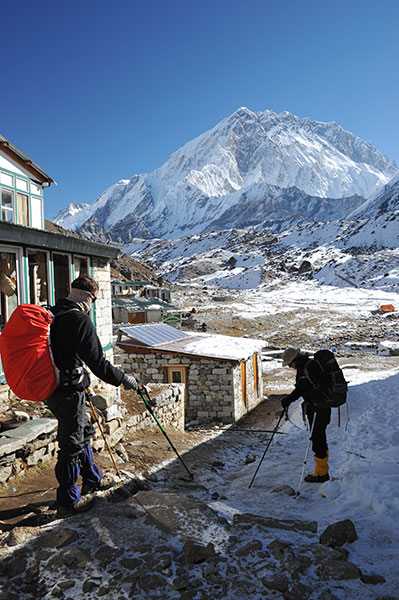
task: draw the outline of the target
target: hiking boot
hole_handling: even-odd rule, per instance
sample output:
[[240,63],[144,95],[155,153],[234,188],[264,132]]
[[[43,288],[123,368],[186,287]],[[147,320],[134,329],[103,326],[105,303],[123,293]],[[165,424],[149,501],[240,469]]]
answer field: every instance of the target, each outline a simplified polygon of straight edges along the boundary
[[103,491],[108,489],[112,487],[115,483],[114,478],[110,475],[106,475],[97,483],[93,483],[83,482],[81,493],[82,496],[98,491]]
[[83,498],[73,505],[64,506],[60,504],[57,509],[57,518],[63,518],[87,511],[94,505],[96,499],[94,495],[88,495],[84,498]]
[[327,473],[323,475],[317,475],[311,474],[307,475],[304,479],[305,482],[316,483],[322,483],[329,480],[330,478],[328,473]]
[[313,474],[308,475],[303,479],[307,482],[314,483],[322,483],[329,480],[329,475],[328,470],[329,472],[328,459],[328,449],[325,458],[320,458],[314,455],[315,467]]

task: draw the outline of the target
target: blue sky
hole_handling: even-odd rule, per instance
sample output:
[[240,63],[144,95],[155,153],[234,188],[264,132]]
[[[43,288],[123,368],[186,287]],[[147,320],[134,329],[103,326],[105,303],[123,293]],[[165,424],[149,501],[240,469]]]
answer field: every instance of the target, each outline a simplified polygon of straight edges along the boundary
[[398,161],[399,157],[399,0],[34,0],[3,3],[1,12],[3,60],[1,65],[0,108],[0,132],[42,167],[58,183],[46,192],[46,218],[52,218],[70,202],[92,202],[108,187],[120,179],[128,179],[136,173],[149,172],[163,163],[171,153],[191,139],[214,126],[242,105],[256,112],[268,109],[278,112],[287,110],[299,116],[322,121],[335,121]]

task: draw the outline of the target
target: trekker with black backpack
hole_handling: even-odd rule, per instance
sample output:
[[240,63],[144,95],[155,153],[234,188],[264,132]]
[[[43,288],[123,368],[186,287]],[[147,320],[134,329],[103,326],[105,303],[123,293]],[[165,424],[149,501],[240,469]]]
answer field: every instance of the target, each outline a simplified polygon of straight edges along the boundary
[[305,477],[305,482],[320,483],[329,480],[329,469],[328,460],[329,454],[327,442],[326,429],[331,419],[331,408],[341,406],[346,400],[347,385],[342,372],[332,352],[328,350],[321,350],[315,353],[313,359],[308,353],[292,347],[287,347],[284,351],[282,357],[284,366],[296,369],[296,382],[294,390],[282,400],[282,408],[287,409],[290,404],[301,397],[304,399],[304,410],[308,419],[311,430],[312,449],[314,453],[315,468],[313,473]]

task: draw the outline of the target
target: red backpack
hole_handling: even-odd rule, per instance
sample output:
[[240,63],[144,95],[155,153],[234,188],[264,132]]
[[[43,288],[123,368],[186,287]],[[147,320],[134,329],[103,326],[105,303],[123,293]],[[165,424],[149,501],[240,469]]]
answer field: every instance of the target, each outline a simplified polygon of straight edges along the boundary
[[0,351],[2,364],[7,383],[16,396],[21,400],[42,401],[49,397],[58,386],[58,370],[53,361],[50,344],[50,326],[54,317],[51,312],[42,306],[30,304],[21,304],[15,309],[0,335]]

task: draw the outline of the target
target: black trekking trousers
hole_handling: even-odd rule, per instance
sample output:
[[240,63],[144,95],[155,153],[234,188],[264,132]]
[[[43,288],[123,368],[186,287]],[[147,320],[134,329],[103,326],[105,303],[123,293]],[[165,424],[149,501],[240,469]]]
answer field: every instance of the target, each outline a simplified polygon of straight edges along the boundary
[[307,405],[306,410],[306,415],[307,415],[310,427],[312,427],[313,417],[315,420],[311,441],[312,439],[312,449],[316,457],[322,459],[326,457],[328,448],[327,442],[326,431],[327,426],[330,422],[331,418],[331,408],[318,408],[316,412],[312,405]]
[[85,396],[84,392],[76,391],[69,394],[58,388],[45,402],[58,421],[58,428],[57,439],[59,446],[58,460],[68,462],[76,458],[85,448],[90,442],[91,437],[95,434],[94,428],[90,422],[86,413],[85,406]]

